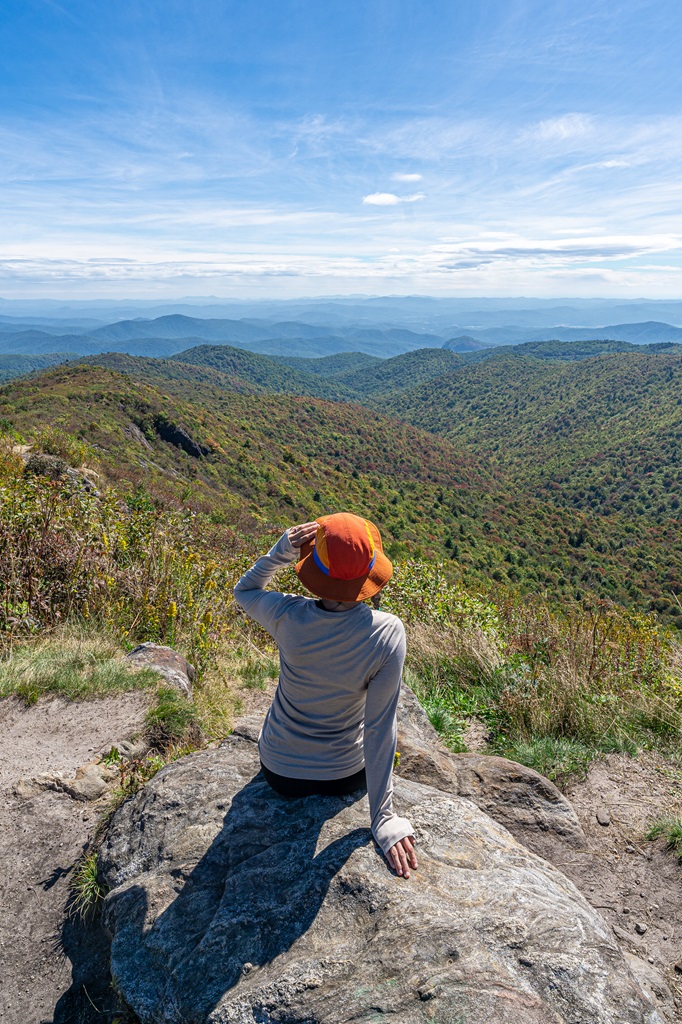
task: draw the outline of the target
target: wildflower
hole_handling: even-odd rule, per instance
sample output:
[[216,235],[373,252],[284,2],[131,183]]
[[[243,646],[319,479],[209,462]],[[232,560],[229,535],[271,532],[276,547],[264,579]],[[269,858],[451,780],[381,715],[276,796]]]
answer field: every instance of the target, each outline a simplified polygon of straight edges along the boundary
[[174,620],[177,616],[177,605],[175,601],[171,601],[169,605],[168,612],[170,618]]

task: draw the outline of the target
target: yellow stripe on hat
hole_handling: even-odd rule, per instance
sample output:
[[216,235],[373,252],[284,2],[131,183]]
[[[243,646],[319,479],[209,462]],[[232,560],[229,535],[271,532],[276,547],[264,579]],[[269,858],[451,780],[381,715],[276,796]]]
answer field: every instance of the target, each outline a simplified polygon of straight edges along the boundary
[[375,553],[375,546],[373,537],[370,529],[370,525],[367,520],[363,520],[365,525],[370,544],[370,557],[373,558]]
[[329,573],[330,568],[330,564],[325,535],[323,527],[320,525],[317,530],[314,546],[315,561]]

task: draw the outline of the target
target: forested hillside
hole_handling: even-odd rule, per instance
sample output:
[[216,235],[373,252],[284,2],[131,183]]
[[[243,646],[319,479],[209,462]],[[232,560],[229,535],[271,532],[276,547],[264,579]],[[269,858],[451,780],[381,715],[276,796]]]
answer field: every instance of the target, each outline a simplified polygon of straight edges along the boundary
[[[140,487],[161,500],[192,508],[252,543],[254,531],[275,531],[297,520],[346,506],[381,521],[392,555],[445,558],[456,578],[467,578],[484,588],[501,585],[546,594],[560,606],[606,597],[641,609],[656,608],[667,622],[680,621],[676,595],[682,582],[682,539],[676,492],[679,409],[676,392],[680,360],[672,356],[613,356],[581,363],[545,364],[516,357],[470,366],[448,353],[457,370],[405,391],[404,362],[415,380],[441,364],[438,351],[425,351],[368,366],[369,386],[381,389],[397,370],[400,384],[390,396],[360,396],[367,405],[267,392],[337,381],[243,353],[226,360],[227,374],[207,364],[112,355],[97,358],[104,365],[70,364],[6,386],[0,393],[0,419],[28,441],[47,425],[78,436],[91,447],[105,479],[131,493]],[[633,487],[639,473],[647,488]]]
[[607,514],[615,511],[660,522],[663,516],[677,516],[682,488],[682,351],[604,356],[575,363],[548,364],[514,356],[465,367],[439,380],[437,393],[427,385],[381,400],[381,407],[424,428],[453,440],[460,449],[499,468],[512,485],[557,503]]

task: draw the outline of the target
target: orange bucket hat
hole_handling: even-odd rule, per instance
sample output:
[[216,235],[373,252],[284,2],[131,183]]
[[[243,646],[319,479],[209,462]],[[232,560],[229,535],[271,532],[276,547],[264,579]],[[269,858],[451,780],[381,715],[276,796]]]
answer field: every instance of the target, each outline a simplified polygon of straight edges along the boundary
[[301,557],[295,567],[296,573],[305,587],[318,597],[338,601],[362,601],[376,594],[391,577],[393,570],[392,563],[384,554],[380,535],[376,526],[369,521],[351,513],[338,513],[317,518],[318,527],[315,539],[301,546]]

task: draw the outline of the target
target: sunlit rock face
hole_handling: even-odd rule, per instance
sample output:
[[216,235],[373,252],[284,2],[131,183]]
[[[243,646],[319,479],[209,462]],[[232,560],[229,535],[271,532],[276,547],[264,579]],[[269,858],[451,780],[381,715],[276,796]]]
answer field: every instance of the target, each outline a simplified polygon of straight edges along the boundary
[[418,838],[420,867],[407,881],[391,875],[369,832],[367,797],[283,799],[261,779],[255,742],[244,736],[232,736],[219,748],[195,754],[169,765],[117,812],[100,858],[110,888],[104,917],[112,936],[111,967],[115,986],[144,1024],[226,1024],[230,1022],[340,1022],[377,1019],[386,1013],[399,1022],[430,1021],[457,1024],[657,1024],[662,1021],[631,974],[605,923],[559,871],[520,845],[509,832],[467,800],[410,780],[396,780],[396,808],[411,819]]

